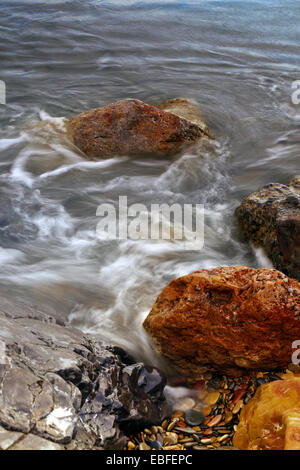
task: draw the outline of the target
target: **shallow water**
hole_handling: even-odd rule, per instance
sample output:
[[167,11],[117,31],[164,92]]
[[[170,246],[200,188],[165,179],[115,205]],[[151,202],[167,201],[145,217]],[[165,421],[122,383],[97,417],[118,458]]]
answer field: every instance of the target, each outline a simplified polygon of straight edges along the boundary
[[[269,182],[285,182],[300,172],[299,157],[300,106],[292,105],[292,81],[299,79],[300,4],[297,0],[233,1],[109,1],[92,0],[80,1],[1,1],[1,80],[5,80],[7,88],[7,106],[0,106],[0,179],[1,183],[0,234],[0,291],[39,305],[76,326],[122,346],[139,358],[155,363],[160,362],[142,329],[141,324],[162,288],[173,278],[197,269],[224,265],[245,264],[256,267],[271,265],[261,251],[255,251],[241,239],[232,213],[246,194]],[[200,145],[173,159],[114,158],[96,163],[82,160],[80,152],[69,143],[61,131],[64,117],[127,97],[154,103],[178,96],[186,97],[197,102],[208,124],[216,134],[216,140],[207,146]],[[119,195],[127,195],[129,202],[205,204],[205,244],[202,250],[184,250],[180,245],[165,241],[102,241],[96,238],[96,207],[103,202],[117,203]]]

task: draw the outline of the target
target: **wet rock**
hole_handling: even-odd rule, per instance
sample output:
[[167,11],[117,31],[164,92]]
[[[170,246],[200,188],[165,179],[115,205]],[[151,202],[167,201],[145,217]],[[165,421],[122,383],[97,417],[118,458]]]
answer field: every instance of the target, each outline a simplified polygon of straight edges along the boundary
[[70,119],[67,125],[69,137],[88,159],[94,159],[105,158],[118,155],[143,155],[152,154],[160,156],[165,156],[180,150],[185,144],[189,144],[208,134],[207,127],[199,122],[190,121],[171,112],[165,111],[135,99],[126,99],[101,108],[93,109],[78,115]]
[[300,305],[300,284],[295,280],[290,279],[280,272],[272,269],[256,269],[244,266],[233,266],[199,270],[189,275],[173,280],[161,293],[144,323],[145,328],[162,354],[170,360],[174,366],[187,376],[197,379],[202,375],[204,370],[211,369],[234,375],[240,374],[247,369],[272,369],[286,366],[290,361],[292,353],[292,342],[300,337],[300,322],[297,315],[297,310]]
[[56,443],[40,437],[33,434],[29,434],[24,436],[23,437],[23,438],[14,445],[7,450],[11,450],[45,450],[49,451],[50,450],[64,450],[64,447],[61,445]]
[[67,449],[96,449],[123,448],[126,439],[124,433],[127,427],[143,424],[155,424],[161,421],[165,404],[162,392],[166,381],[158,370],[140,363],[136,364],[122,349],[102,344],[94,338],[83,334],[74,328],[58,325],[52,317],[21,304],[0,298],[0,424],[4,430],[0,435],[0,442],[6,442],[5,446],[12,447],[16,438],[22,448],[38,448],[38,443],[46,440],[48,448],[54,448],[56,443]]
[[8,431],[1,426],[0,427],[0,449],[4,450],[8,450],[11,447],[17,442],[25,435],[19,432]]
[[300,411],[299,407],[300,393],[300,376],[273,382],[260,386],[252,399],[243,409],[240,415],[240,421],[236,432],[233,439],[233,445],[237,448],[245,450],[300,450],[300,443],[299,439],[300,431]]
[[206,124],[197,104],[189,100],[182,98],[174,98],[158,104],[157,103],[156,107],[164,111],[170,112],[183,118],[197,125],[202,129],[203,129],[205,134],[214,139],[214,135],[211,131]]
[[269,257],[277,269],[300,281],[300,176],[293,178],[289,185],[277,184],[269,184],[260,189],[258,192],[253,193],[246,197],[240,206],[236,209],[236,213],[241,229],[249,240],[253,241],[255,245],[263,247]]
[[190,426],[198,426],[204,422],[205,418],[203,414],[199,411],[195,410],[186,410],[183,416],[186,423]]

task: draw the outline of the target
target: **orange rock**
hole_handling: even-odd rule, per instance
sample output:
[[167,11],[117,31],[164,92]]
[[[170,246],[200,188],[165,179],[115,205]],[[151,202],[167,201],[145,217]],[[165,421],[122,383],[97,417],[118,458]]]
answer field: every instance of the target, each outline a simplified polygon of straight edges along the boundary
[[92,109],[71,118],[67,124],[68,135],[77,147],[90,159],[96,159],[119,155],[155,154],[160,156],[164,156],[178,151],[185,144],[191,143],[208,134],[206,126],[202,126],[197,122],[188,120],[176,114],[155,107],[135,99],[126,99],[100,108]]
[[251,401],[245,406],[241,412],[239,425],[233,439],[233,445],[237,448],[244,450],[300,450],[300,377],[295,377],[276,381],[260,386]]
[[169,359],[180,372],[189,377],[200,378],[204,370],[211,369],[217,370],[230,374],[240,374],[249,369],[259,369],[266,370],[286,366],[291,360],[292,352],[292,342],[300,338],[300,321],[296,314],[300,306],[300,283],[273,269],[256,269],[244,266],[234,266],[199,270],[189,275],[173,280],[161,293],[144,323],[145,328],[162,354]]

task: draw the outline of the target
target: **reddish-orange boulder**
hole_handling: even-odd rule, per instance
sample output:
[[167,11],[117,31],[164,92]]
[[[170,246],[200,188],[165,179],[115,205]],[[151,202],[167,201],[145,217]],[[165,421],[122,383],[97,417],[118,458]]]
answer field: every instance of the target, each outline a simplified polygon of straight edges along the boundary
[[300,450],[300,377],[293,377],[283,380],[279,380],[260,386],[255,395],[245,407],[241,410],[239,425],[233,440],[233,445],[237,448],[244,450]]
[[93,109],[73,117],[67,123],[68,135],[77,147],[90,159],[95,159],[121,155],[155,154],[160,156],[164,156],[180,150],[184,144],[192,143],[208,133],[206,125],[201,126],[199,122],[188,120],[178,115],[150,105],[135,99],[126,99],[101,108]]
[[144,323],[145,328],[162,354],[169,359],[180,372],[187,376],[197,378],[207,369],[217,370],[229,374],[239,374],[248,369],[272,369],[285,366],[290,362],[293,351],[292,342],[300,338],[300,283],[273,269],[256,269],[244,266],[235,266],[199,270],[189,275],[173,280],[161,293]]

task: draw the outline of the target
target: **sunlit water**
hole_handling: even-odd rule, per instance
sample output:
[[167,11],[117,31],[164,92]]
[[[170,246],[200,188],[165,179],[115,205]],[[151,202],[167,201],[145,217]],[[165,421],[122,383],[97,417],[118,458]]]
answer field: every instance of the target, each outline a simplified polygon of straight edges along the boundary
[[[75,326],[124,347],[138,358],[159,363],[141,325],[160,291],[173,278],[199,269],[223,265],[245,264],[256,267],[271,265],[261,251],[255,251],[240,238],[233,211],[246,194],[269,182],[285,182],[300,172],[299,157],[300,106],[293,105],[291,99],[291,83],[299,78],[300,4],[297,0],[273,1],[120,1],[1,1],[1,76],[7,86],[7,105],[0,107],[1,128],[0,135],[1,206],[0,211],[0,275],[1,291],[18,299],[38,305]],[[98,162],[86,162],[61,131],[64,117],[127,97],[154,103],[179,96],[197,101],[208,124],[215,132],[216,140],[209,145],[200,145],[173,159],[115,158]],[[179,244],[163,241],[102,241],[96,238],[97,206],[105,202],[117,203],[120,194],[128,196],[128,203],[184,203],[205,205],[205,244],[202,250],[185,250]]]

